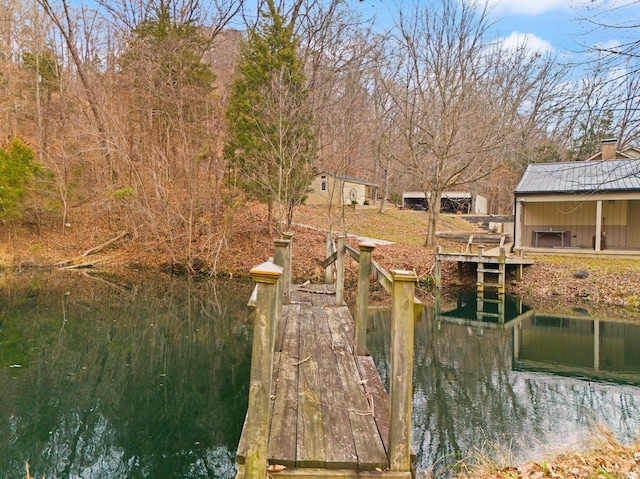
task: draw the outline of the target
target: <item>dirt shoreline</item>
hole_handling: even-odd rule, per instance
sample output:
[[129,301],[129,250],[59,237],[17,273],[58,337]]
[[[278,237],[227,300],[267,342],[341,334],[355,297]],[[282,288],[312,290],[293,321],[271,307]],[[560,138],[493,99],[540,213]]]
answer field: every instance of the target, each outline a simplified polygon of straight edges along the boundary
[[[256,218],[266,217],[259,204],[243,210],[244,217],[236,217],[232,228],[220,235],[219,247],[208,251],[197,242],[192,245],[194,251],[204,251],[188,264],[187,260],[165,250],[160,239],[124,233],[123,225],[116,231],[101,224],[93,225],[90,221],[73,223],[69,228],[23,229],[17,233],[5,235],[5,241],[0,244],[0,266],[6,269],[77,267],[84,264],[88,268],[106,270],[114,274],[132,277],[139,271],[155,271],[171,274],[197,274],[224,277],[249,277],[250,269],[273,256],[276,231],[269,232]],[[301,207],[295,222],[313,227],[293,227],[293,281],[324,282],[324,270],[320,264],[325,256],[325,230],[343,230],[349,233],[347,243],[357,248],[361,236],[389,240],[393,243],[377,245],[372,258],[385,269],[406,269],[415,271],[419,279],[420,295],[428,302],[433,296],[429,289],[435,271],[434,250],[423,245],[427,215],[421,212],[391,210],[381,216],[375,208],[358,210],[350,208],[331,215],[323,208]],[[524,268],[522,281],[516,281],[512,273],[507,279],[507,293],[519,296],[532,307],[544,310],[561,305],[569,311],[577,307],[595,314],[613,314],[639,320],[640,312],[640,260],[549,256],[532,256],[536,263]],[[464,268],[464,276],[459,280],[455,263],[444,263],[442,275],[444,292],[475,288],[475,270],[469,265]],[[457,218],[443,216],[440,226],[445,232],[467,227],[471,233],[479,228]],[[355,261],[346,260],[346,280],[354,283],[357,270]],[[438,243],[449,251],[461,251],[465,245],[440,238]]]

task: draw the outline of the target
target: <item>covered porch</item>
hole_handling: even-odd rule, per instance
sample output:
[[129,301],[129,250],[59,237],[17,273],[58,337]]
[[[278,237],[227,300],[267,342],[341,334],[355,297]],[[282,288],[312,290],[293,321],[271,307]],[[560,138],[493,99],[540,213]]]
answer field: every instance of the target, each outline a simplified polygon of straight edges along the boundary
[[636,255],[640,255],[640,191],[631,193],[617,193],[570,195],[529,195],[516,197],[514,249],[533,252],[565,254],[569,252],[579,254]]

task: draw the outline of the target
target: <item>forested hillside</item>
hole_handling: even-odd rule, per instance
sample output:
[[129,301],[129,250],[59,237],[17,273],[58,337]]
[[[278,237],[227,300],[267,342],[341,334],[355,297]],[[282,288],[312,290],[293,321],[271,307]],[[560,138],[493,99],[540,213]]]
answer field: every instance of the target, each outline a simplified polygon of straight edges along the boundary
[[289,227],[313,174],[322,171],[357,177],[379,184],[377,205],[381,210],[405,190],[427,192],[432,213],[426,239],[433,244],[439,199],[445,191],[466,190],[488,197],[491,213],[510,213],[513,187],[529,162],[583,159],[598,149],[600,139],[615,135],[623,147],[638,139],[638,73],[631,63],[613,65],[594,62],[579,68],[522,43],[515,48],[495,41],[489,29],[496,20],[485,5],[447,0],[388,6],[391,18],[368,18],[361,2],[341,0],[206,0],[0,0],[0,137],[5,145],[0,154],[0,203],[5,256],[17,249],[22,259],[37,262],[42,253],[63,260],[124,233],[143,261],[158,258],[193,269],[214,267],[221,251],[234,248],[233,234],[246,238]]

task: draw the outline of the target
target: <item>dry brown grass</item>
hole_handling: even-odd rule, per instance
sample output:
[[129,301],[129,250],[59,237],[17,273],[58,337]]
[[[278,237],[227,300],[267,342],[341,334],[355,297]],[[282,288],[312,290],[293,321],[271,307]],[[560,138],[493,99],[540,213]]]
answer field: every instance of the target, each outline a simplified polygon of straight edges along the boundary
[[[327,207],[315,206],[302,206],[296,210],[294,222],[353,235],[382,239],[411,246],[424,246],[428,224],[428,213],[420,211],[401,210],[394,206],[388,206],[383,214],[378,213],[378,207],[365,207],[359,206],[355,208],[350,207],[342,208],[334,207],[330,212]],[[464,230],[469,231],[478,230],[475,226],[457,217],[442,215],[439,220],[438,231]]]
[[456,479],[613,479],[640,479],[640,441],[630,445],[623,445],[617,442],[610,431],[600,428],[593,437],[583,444],[579,451],[559,452],[551,455],[544,460],[536,461],[528,461],[516,466],[498,466],[487,458],[482,457],[476,458],[472,461],[459,464],[462,471]]

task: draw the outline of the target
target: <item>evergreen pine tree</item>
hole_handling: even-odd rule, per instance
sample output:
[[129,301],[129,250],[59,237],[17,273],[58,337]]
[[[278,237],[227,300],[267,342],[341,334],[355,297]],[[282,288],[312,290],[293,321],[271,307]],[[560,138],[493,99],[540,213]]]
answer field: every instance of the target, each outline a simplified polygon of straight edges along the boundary
[[238,75],[232,85],[232,90],[226,114],[228,134],[223,152],[230,168],[236,175],[242,188],[260,201],[276,207],[279,221],[285,224],[285,228],[290,227],[294,207],[302,202],[313,174],[311,165],[314,155],[314,139],[311,131],[312,119],[308,106],[308,94],[301,62],[297,55],[297,41],[292,24],[278,10],[272,0],[268,0],[266,11],[255,29],[251,31],[238,64]]

